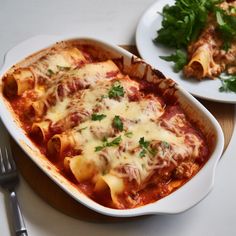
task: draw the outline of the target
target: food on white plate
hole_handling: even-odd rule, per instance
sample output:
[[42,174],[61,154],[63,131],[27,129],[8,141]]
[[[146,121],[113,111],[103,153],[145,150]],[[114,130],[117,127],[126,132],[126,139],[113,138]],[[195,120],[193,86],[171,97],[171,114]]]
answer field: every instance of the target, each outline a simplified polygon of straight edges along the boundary
[[162,14],[163,18],[162,23],[162,28],[157,31],[157,36],[154,40],[155,43],[160,43],[168,47],[176,49],[175,53],[169,56],[162,56],[161,58],[165,60],[174,62],[175,64],[174,68],[176,72],[183,70],[183,73],[186,78],[195,78],[199,80],[220,78],[222,82],[222,86],[219,91],[229,91],[236,92],[236,1],[218,1],[212,0],[208,1],[202,0],[187,1],[183,0],[176,0],[174,5],[170,6],[164,6]]

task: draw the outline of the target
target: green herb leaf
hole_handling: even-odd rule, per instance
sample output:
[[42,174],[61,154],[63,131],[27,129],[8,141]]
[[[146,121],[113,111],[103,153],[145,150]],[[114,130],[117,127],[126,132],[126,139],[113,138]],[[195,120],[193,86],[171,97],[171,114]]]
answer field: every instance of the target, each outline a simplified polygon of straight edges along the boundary
[[231,43],[228,41],[224,41],[223,46],[222,44],[222,49],[227,52],[230,48],[231,47]]
[[131,138],[133,134],[133,132],[127,131],[127,133],[126,131],[124,135],[129,138]]
[[119,116],[115,116],[113,120],[113,126],[119,130],[119,131],[123,131],[123,123],[120,118]]
[[183,69],[183,68],[187,63],[187,55],[185,51],[177,49],[175,53],[170,55],[171,56],[160,56],[160,58],[166,61],[171,61],[175,63],[174,67],[174,71],[177,72],[178,72]]
[[140,153],[139,152],[139,157],[143,157],[145,156],[147,152],[151,154],[153,156],[155,156],[157,152],[158,151],[149,147],[150,143],[149,141],[145,141],[144,137],[142,137],[141,139],[140,137],[139,144],[142,149]]
[[148,147],[150,143],[149,141],[145,141],[143,136],[141,139],[140,137],[139,143],[140,147],[144,148],[148,148]]
[[143,158],[146,154],[147,151],[145,149],[141,149],[143,150],[139,153],[139,157]]
[[211,11],[214,5],[220,1],[213,0],[176,0],[174,5],[171,6],[167,5],[163,8],[162,14],[163,18],[162,23],[162,28],[157,31],[157,36],[154,40],[154,43],[160,43],[169,47],[180,48],[186,48],[189,43],[197,38],[204,27],[206,23],[208,16],[209,11]]
[[157,150],[155,149],[153,149],[149,148],[148,151],[152,156],[155,156],[157,154]]
[[231,9],[229,12],[220,8],[216,7],[215,6],[215,10],[216,20],[218,24],[217,30],[218,29],[224,42],[223,48],[226,44],[227,46],[226,50],[228,48],[229,48],[232,42],[236,37],[236,18],[234,14],[235,13],[231,13]]
[[219,89],[220,92],[227,92],[231,91],[236,93],[236,75],[231,75],[233,76],[228,76],[224,78],[220,77],[222,84],[222,85]]
[[111,98],[124,97],[124,92],[125,94],[123,86],[120,85],[120,83],[114,83],[114,84],[111,89],[110,89],[108,93],[108,97]]
[[61,71],[66,71],[70,70],[70,67],[57,65],[57,69]]
[[148,149],[148,147],[150,143],[150,142],[144,140],[144,137],[142,137],[141,139],[140,137],[139,144],[142,149],[140,153],[139,152],[139,157],[143,158],[146,154]]
[[122,139],[120,135],[119,137],[118,137],[114,139],[110,142],[107,143],[108,148],[109,147],[114,146],[118,146],[120,143]]
[[47,76],[51,77],[51,76],[55,74],[53,71],[54,70],[48,69],[47,72]]
[[100,151],[107,147],[118,146],[122,140],[121,136],[118,137],[114,139],[110,142],[108,142],[106,138],[105,140],[104,138],[102,146],[99,146],[95,147],[95,152]]
[[95,152],[96,152],[100,151],[106,147],[102,146],[98,146],[96,147],[95,148]]
[[91,119],[94,121],[100,121],[106,117],[106,115],[102,114],[98,114],[94,113],[94,115],[93,113]]

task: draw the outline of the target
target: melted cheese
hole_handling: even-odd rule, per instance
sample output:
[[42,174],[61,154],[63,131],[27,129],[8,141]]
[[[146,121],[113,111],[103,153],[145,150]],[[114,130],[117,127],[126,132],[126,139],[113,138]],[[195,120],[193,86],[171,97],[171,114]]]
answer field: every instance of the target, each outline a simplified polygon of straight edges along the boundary
[[103,79],[109,78],[110,77],[114,78],[113,74],[116,76],[120,76],[119,69],[113,61],[109,60],[108,60],[104,62],[91,63],[87,64],[86,64],[81,68],[73,71],[68,75],[70,76],[74,76],[83,80],[83,82],[92,86],[96,83],[96,81],[102,78]]
[[[74,112],[78,111],[79,108],[83,107],[83,105],[76,106],[77,103],[84,103],[87,109],[89,109],[89,104],[91,104],[90,111],[96,101],[93,99],[97,99],[96,88],[93,92],[88,94],[85,89],[84,98],[78,99],[78,90],[75,83],[79,82],[81,84],[82,88],[88,86],[92,87],[98,80],[108,80],[113,78],[122,77],[122,74],[120,73],[118,67],[110,60],[104,62],[86,64],[80,68],[73,69],[68,71],[64,74],[59,76],[52,81],[50,87],[48,88],[41,84],[37,84],[34,89],[37,94],[39,98],[36,103],[44,104],[47,108],[47,113],[45,118],[49,119],[53,122],[56,122],[60,120]],[[49,104],[47,100],[51,98],[49,97],[54,97],[56,105],[54,106]],[[59,84],[63,90],[63,97],[60,97],[58,93],[58,88]],[[102,87],[103,90],[97,92],[101,95],[106,92]],[[112,72],[118,72],[113,75],[109,75],[109,79],[105,77],[109,74],[112,74]]]
[[[118,99],[109,98],[108,96],[102,97],[103,95],[107,95],[112,84],[111,81],[100,81],[96,83],[96,87],[85,90],[79,102],[83,108],[90,111],[96,108],[96,113],[106,115],[101,121],[94,121],[89,117],[77,127],[76,127],[67,134],[72,135],[74,140],[74,149],[81,149],[83,158],[97,167],[101,174],[104,170],[117,176],[129,178],[130,180],[135,179],[139,185],[146,180],[156,170],[172,164],[177,165],[176,158],[196,155],[202,142],[197,142],[198,138],[195,136],[192,140],[196,145],[194,149],[185,143],[185,136],[181,133],[181,129],[184,125],[185,120],[178,114],[171,119],[169,123],[171,128],[175,128],[174,133],[161,126],[158,120],[164,112],[163,106],[156,100],[143,98],[135,102],[130,102],[126,94]],[[168,143],[171,147],[164,150],[157,148],[157,154],[154,155],[145,149],[146,154],[140,158],[141,149],[139,142],[142,137],[150,143],[155,141]],[[118,146],[105,147],[99,151],[95,151],[96,147],[103,145],[104,138],[107,138],[107,142],[111,142],[115,138],[121,136],[122,140]],[[115,116],[119,116],[123,120],[124,130],[115,134],[112,123]],[[128,89],[127,84],[120,82],[127,92]],[[133,133],[128,138],[126,134],[128,132]],[[187,134],[192,138],[193,134]]]
[[65,68],[74,68],[77,64],[79,61],[86,62],[86,60],[82,52],[76,48],[68,48],[70,49],[66,49],[59,51],[53,52],[37,62],[33,66],[33,67],[36,71],[37,72],[42,74],[47,75],[50,70],[51,72],[52,73],[57,73]]
[[67,108],[68,104],[69,104],[70,100],[69,98],[66,98],[61,101],[57,102],[55,106],[50,107],[50,108],[47,113],[45,117],[45,119],[48,119],[52,121],[52,122],[56,122],[61,119],[67,116],[69,112]]
[[[146,181],[157,170],[172,165],[177,166],[179,159],[184,159],[193,156],[197,156],[202,143],[197,136],[192,133],[185,134],[182,129],[186,124],[186,120],[184,114],[176,114],[170,119],[165,121],[168,125],[162,126],[160,121],[165,110],[156,96],[144,96],[139,90],[139,84],[128,77],[122,77],[117,66],[110,60],[103,62],[87,64],[78,69],[74,69],[69,71],[55,81],[55,86],[50,88],[45,96],[56,90],[56,105],[48,108],[47,113],[44,119],[52,121],[52,124],[61,121],[72,123],[63,126],[69,128],[62,135],[67,135],[68,139],[73,140],[71,144],[75,150],[82,150],[81,157],[76,157],[84,161],[74,160],[71,165],[72,171],[75,175],[81,175],[81,170],[84,168],[78,166],[84,163],[95,166],[96,174],[91,180],[95,182],[100,178],[100,184],[104,172],[109,175],[136,181],[140,185]],[[89,85],[89,87],[78,92],[75,90],[74,94],[70,95],[68,81],[75,77],[81,82]],[[124,94],[117,97],[109,97],[109,92],[117,82],[119,77],[119,86],[123,88]],[[57,84],[62,82],[64,90],[69,93],[62,100],[57,93]],[[119,131],[114,128],[113,121],[115,116],[119,116],[123,125],[123,130]],[[80,115],[80,122],[76,125],[72,122],[70,116],[75,114]],[[52,70],[59,62],[64,63],[60,54],[50,67]],[[91,115],[94,113],[104,115],[104,118],[100,120],[92,120]],[[134,101],[130,101],[129,97],[133,90],[139,97]],[[122,140],[116,145],[105,145],[111,142],[119,136]],[[139,143],[142,138],[149,144],[145,148]],[[113,74],[114,71],[118,71],[118,74]],[[62,144],[60,145],[66,148],[66,145]],[[99,151],[95,149],[101,147]],[[82,178],[77,176],[77,180]],[[168,144],[166,147],[163,143]]]

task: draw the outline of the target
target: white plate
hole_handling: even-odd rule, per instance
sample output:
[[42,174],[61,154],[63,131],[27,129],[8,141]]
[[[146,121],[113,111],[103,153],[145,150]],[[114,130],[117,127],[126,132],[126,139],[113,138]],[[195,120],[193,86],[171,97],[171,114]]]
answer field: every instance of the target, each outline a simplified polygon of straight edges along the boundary
[[141,56],[146,62],[150,64],[155,68],[163,72],[164,75],[171,78],[175,81],[182,86],[193,95],[202,98],[210,100],[228,103],[236,103],[236,93],[230,92],[219,92],[219,87],[221,86],[221,82],[219,79],[213,80],[207,80],[199,81],[192,79],[184,79],[182,73],[175,73],[173,70],[173,62],[167,62],[159,58],[159,56],[170,55],[172,51],[160,45],[158,46],[154,44],[152,40],[157,36],[157,30],[161,28],[162,16],[157,12],[162,12],[163,7],[167,4],[172,5],[174,4],[174,0],[158,0],[152,5],[147,9],[141,18],[136,31],[136,44],[139,52]]

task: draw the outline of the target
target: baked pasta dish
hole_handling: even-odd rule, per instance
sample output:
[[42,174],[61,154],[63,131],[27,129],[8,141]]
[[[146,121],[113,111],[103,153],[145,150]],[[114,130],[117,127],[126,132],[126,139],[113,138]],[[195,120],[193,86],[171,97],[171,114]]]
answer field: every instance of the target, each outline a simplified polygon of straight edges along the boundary
[[[3,93],[19,120],[28,137],[32,140],[46,158],[56,166],[59,172],[88,197],[107,207],[119,209],[125,209],[134,208],[157,201],[180,187],[196,174],[208,159],[209,155],[208,145],[204,136],[200,129],[185,113],[176,100],[172,98],[171,89],[161,93],[157,85],[150,81],[136,77],[135,73],[129,74],[122,66],[122,58],[107,58],[95,50],[83,45],[75,45],[62,42],[40,54],[33,60],[26,58],[24,62],[11,68],[3,77]],[[166,79],[161,74],[156,72],[156,80],[160,82]]]

